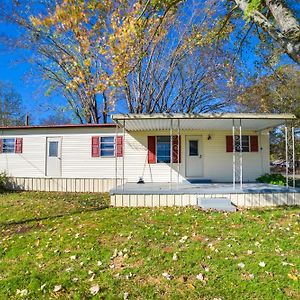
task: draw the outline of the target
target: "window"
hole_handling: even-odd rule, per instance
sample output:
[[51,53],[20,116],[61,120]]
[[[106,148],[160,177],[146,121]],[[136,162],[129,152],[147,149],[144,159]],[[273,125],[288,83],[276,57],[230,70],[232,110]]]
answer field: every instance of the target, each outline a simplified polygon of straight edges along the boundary
[[[250,140],[249,136],[247,136],[243,135],[242,138],[242,152],[250,152]],[[235,136],[235,151],[239,152],[240,150],[240,136],[236,135],[238,136]]]
[[157,159],[157,163],[170,163],[171,159],[171,149],[170,140],[170,136],[157,136],[157,141],[156,139],[157,145],[157,154],[156,152]]
[[2,148],[3,146],[2,151],[4,153],[15,153],[15,139],[13,138],[4,138],[3,141]]
[[49,157],[58,157],[58,141],[50,141],[49,144]]
[[111,157],[115,156],[115,138],[113,137],[101,137],[100,140],[100,156],[107,157]]
[[189,156],[198,156],[198,140],[190,140],[189,143]]

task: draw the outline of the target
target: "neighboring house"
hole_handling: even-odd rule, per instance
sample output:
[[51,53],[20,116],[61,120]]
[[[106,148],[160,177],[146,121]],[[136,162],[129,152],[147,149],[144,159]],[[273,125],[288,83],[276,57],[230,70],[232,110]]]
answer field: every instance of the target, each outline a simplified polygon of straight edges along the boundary
[[233,182],[238,185],[242,182],[253,182],[256,178],[270,170],[269,149],[269,130],[291,119],[296,119],[294,115],[254,114],[183,114],[120,115],[112,115],[113,124],[101,125],[69,125],[4,127],[0,128],[0,170],[5,172],[11,177],[17,187],[36,190],[87,191],[104,192],[124,182],[137,182],[141,177],[144,182],[170,182],[179,183],[188,181],[197,183],[204,182]]

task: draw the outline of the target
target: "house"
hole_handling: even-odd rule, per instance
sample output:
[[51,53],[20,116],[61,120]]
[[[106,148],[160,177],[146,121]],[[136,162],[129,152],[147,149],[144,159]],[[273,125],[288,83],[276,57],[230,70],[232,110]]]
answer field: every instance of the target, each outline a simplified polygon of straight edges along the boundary
[[179,186],[220,183],[229,185],[232,190],[241,192],[246,184],[255,182],[256,178],[270,171],[269,148],[269,130],[296,118],[290,114],[247,114],[226,113],[222,114],[156,114],[146,115],[118,114],[112,116],[113,124],[38,126],[2,127],[0,145],[0,170],[5,172],[11,177],[12,185],[16,188],[36,190],[104,192],[112,190],[112,196],[121,193],[123,199],[127,188],[136,188],[138,181],[146,183],[138,186],[140,191],[147,188],[147,184],[162,184],[158,189],[169,189],[179,191]]

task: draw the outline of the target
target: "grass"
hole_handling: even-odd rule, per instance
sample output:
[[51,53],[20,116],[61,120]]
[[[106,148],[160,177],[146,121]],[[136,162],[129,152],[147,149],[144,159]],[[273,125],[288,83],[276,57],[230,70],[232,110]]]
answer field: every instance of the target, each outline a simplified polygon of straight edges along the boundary
[[[300,208],[295,207],[258,210],[245,210],[230,214],[211,212],[204,212],[191,208],[163,208],[157,209],[135,208],[107,208],[108,195],[21,192],[0,195],[0,229],[1,233],[0,254],[0,299],[35,299],[39,298],[52,299],[124,299],[124,293],[128,293],[128,299],[300,299],[300,237]],[[93,287],[96,294],[93,296],[90,290]]]

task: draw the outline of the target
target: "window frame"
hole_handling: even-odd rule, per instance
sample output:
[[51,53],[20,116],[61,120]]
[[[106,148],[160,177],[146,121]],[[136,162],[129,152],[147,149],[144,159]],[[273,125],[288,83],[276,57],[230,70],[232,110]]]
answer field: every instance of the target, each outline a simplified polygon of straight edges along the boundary
[[[242,150],[241,152],[244,153],[250,153],[251,151],[251,140],[250,135],[242,135]],[[240,148],[240,137],[239,135],[235,135],[235,152],[240,152],[239,146]],[[244,143],[243,138],[247,138],[248,140],[248,145],[245,145],[244,147]],[[243,148],[246,147],[246,149]]]
[[[48,157],[55,158],[59,158],[59,141],[49,141],[48,144]],[[56,152],[55,154],[57,155],[51,155],[51,150],[54,150],[50,148],[52,147],[49,145],[53,144],[51,145],[55,144],[56,146]]]
[[[189,140],[189,157],[195,157],[199,156],[199,141],[197,140]],[[192,150],[191,145],[191,141],[193,144],[194,142],[196,146],[197,145],[195,149],[197,150],[197,153],[195,152],[196,153],[191,155],[191,148]]]
[[[108,158],[112,158],[116,157],[116,136],[100,136],[99,139],[99,157]],[[102,145],[106,145],[104,144],[109,145],[113,144],[113,148],[111,150],[110,148],[106,149],[102,149]],[[113,138],[113,141],[111,142],[102,142],[103,137],[104,138]],[[113,151],[113,155],[103,155],[103,152],[101,151]]]
[[[172,159],[172,157],[171,153],[172,149],[171,145],[172,141],[171,136],[165,135],[158,135],[160,136],[156,136],[155,143],[156,141],[156,154],[155,152],[156,158],[156,163],[160,164],[161,163],[170,164]],[[159,144],[158,139],[161,138],[168,138],[169,140],[169,141],[164,143],[169,144],[169,161],[159,161],[158,158],[159,157],[158,152],[158,142]],[[166,157],[168,156],[163,156]]]
[[[2,151],[0,151],[4,154],[15,154],[16,140],[16,138],[2,138]],[[4,151],[5,147],[4,144],[5,146],[5,140],[13,140],[13,148],[12,150],[14,151],[8,151],[10,152]]]

